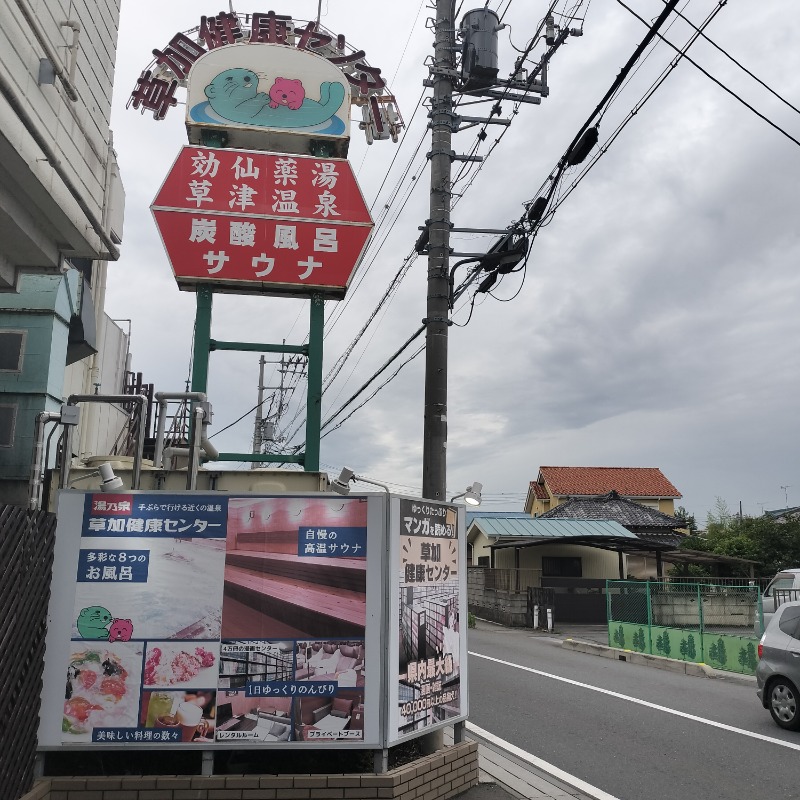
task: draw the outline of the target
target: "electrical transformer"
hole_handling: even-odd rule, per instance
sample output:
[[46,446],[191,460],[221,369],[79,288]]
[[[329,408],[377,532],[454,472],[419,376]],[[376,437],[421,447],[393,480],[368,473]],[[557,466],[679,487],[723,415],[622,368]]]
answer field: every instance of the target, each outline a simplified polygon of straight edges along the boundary
[[468,90],[486,88],[496,83],[498,72],[498,32],[502,27],[497,15],[493,10],[482,8],[467,12],[461,21],[462,52],[461,75],[464,89]]

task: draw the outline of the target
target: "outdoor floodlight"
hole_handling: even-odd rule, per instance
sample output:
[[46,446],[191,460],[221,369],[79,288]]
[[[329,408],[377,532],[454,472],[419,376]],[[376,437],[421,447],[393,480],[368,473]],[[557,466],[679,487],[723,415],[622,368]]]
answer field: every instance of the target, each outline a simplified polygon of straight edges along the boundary
[[342,495],[348,495],[350,492],[350,483],[357,481],[380,487],[388,494],[390,494],[389,488],[382,483],[371,480],[362,476],[358,476],[350,469],[346,467],[342,469],[340,474],[336,480],[330,482],[330,488],[335,492]]
[[123,483],[122,479],[116,476],[110,463],[108,462],[101,464],[98,468],[98,472],[101,478],[101,483],[100,487],[102,492],[110,492],[117,491],[123,488]]
[[342,469],[338,478],[330,482],[330,488],[336,493],[343,495],[348,495],[350,492],[350,483],[355,477],[354,472],[346,467]]
[[467,487],[466,491],[456,495],[451,498],[450,502],[453,502],[458,499],[463,497],[466,504],[474,506],[480,505],[482,499],[481,495],[482,489],[482,483],[476,481],[471,485]]

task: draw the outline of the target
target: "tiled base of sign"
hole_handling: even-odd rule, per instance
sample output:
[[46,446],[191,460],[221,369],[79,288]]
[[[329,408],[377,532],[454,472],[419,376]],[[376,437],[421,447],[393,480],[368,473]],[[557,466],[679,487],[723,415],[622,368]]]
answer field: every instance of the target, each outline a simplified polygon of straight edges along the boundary
[[273,775],[177,776],[68,777],[48,778],[37,782],[35,788],[19,800],[274,800],[353,799],[366,800],[391,799],[404,800],[438,800],[453,797],[478,784],[478,742],[462,742],[382,774]]

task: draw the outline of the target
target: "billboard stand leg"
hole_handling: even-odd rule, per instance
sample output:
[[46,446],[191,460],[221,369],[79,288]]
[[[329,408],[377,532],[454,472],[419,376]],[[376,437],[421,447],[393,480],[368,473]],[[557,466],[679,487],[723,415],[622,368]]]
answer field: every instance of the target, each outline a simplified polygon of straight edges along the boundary
[[197,290],[196,303],[197,307],[195,323],[195,330],[192,373],[192,392],[207,392],[208,374],[209,363],[213,297],[212,291],[207,287],[202,287]]
[[377,774],[381,774],[388,771],[388,749],[385,748],[381,750],[376,750],[373,752],[374,764],[374,772]]
[[202,759],[201,776],[212,776],[214,773],[214,755],[212,751],[202,751]]
[[453,727],[453,738],[454,744],[461,744],[464,740],[465,722],[456,722]]

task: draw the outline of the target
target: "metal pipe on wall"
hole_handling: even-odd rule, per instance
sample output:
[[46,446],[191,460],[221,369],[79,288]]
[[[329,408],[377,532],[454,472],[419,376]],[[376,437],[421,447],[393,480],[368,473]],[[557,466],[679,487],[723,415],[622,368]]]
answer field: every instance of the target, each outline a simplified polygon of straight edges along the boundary
[[[74,68],[71,75],[67,75],[55,51],[50,44],[40,26],[36,15],[25,0],[16,0],[17,5],[47,57],[50,61],[70,100],[76,102],[79,98],[73,82]],[[73,47],[77,46],[77,37],[80,32],[80,25],[76,22],[68,21],[62,25],[73,28]],[[76,59],[74,54],[73,63]]]
[[[165,424],[167,401],[172,400],[188,400],[194,402],[206,403],[207,398],[206,394],[202,392],[156,392],[155,397],[158,404],[158,419],[154,457],[154,465],[158,468],[163,468],[164,445],[165,431]],[[208,422],[204,420],[204,433]],[[212,450],[216,451],[212,446]]]
[[[96,402],[114,404],[133,403],[137,404],[138,419],[137,424],[137,446],[134,458],[131,489],[135,490],[140,488],[141,474],[145,436],[146,432],[144,423],[147,398],[142,395],[92,395],[71,395],[67,400],[67,405],[76,405],[80,403],[91,403]],[[71,465],[72,435],[72,425],[67,430],[64,445],[64,450],[60,474],[59,488],[64,488],[68,485],[69,473]]]
[[34,511],[41,510],[41,501],[43,481],[42,477],[44,444],[44,434],[47,423],[61,420],[61,412],[43,412],[38,413],[35,419],[33,453],[32,458],[31,475],[29,485],[29,510]]

